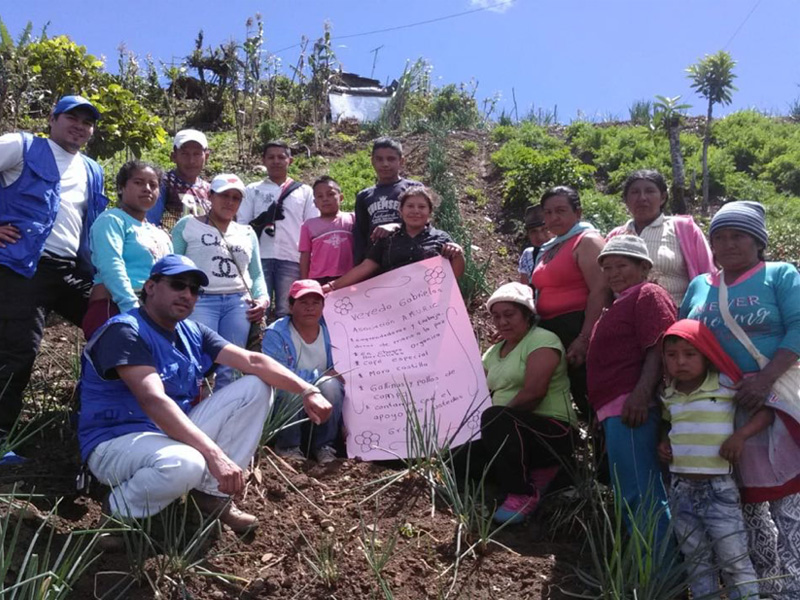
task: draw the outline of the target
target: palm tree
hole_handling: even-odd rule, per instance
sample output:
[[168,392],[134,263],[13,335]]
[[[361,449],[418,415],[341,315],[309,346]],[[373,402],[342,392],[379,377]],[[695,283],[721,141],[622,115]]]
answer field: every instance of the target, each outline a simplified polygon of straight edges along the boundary
[[692,81],[691,87],[700,95],[708,100],[707,117],[702,155],[703,185],[703,194],[702,207],[704,212],[708,210],[709,198],[709,182],[707,156],[710,142],[712,114],[713,105],[718,103],[725,105],[730,104],[732,91],[738,90],[732,83],[736,76],[732,71],[736,63],[727,52],[721,50],[715,54],[706,56],[686,69],[688,76]]
[[678,104],[681,96],[669,97],[657,95],[654,105],[654,121],[656,125],[662,128],[667,132],[670,148],[673,178],[672,189],[672,199],[671,206],[673,214],[686,214],[687,208],[684,196],[685,188],[685,174],[684,163],[680,147],[680,137],[679,139],[682,112],[692,106],[688,104]]

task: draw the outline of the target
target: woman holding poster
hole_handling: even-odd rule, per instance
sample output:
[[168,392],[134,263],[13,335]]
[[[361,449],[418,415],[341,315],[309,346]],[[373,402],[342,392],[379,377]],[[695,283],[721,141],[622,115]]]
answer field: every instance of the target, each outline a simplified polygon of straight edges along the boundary
[[463,250],[446,232],[433,228],[430,223],[434,207],[434,197],[431,191],[423,186],[411,186],[399,196],[401,225],[398,229],[389,235],[380,239],[371,247],[363,261],[341,277],[323,286],[324,293],[356,284],[378,274],[439,255],[448,259],[457,278],[464,274],[465,264]]
[[518,523],[534,512],[542,495],[557,473],[562,459],[572,455],[576,438],[576,416],[571,397],[564,347],[554,333],[536,326],[536,314],[531,287],[518,282],[504,284],[494,292],[486,304],[501,340],[483,355],[483,363],[492,400],[492,406],[483,412],[481,420],[481,437],[490,457],[494,457],[492,471],[495,481],[506,494],[505,502],[494,513],[494,521]]

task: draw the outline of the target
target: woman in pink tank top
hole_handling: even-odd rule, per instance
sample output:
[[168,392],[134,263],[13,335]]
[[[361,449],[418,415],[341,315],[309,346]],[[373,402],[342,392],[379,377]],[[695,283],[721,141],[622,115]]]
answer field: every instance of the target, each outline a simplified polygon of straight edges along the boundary
[[579,410],[585,418],[589,415],[586,387],[585,359],[591,332],[604,307],[610,303],[611,295],[597,261],[597,257],[605,244],[602,236],[590,224],[581,222],[581,204],[578,192],[568,186],[557,186],[546,191],[541,200],[546,226],[557,237],[542,247],[533,272],[531,282],[537,293],[536,309],[542,320],[540,325],[556,334],[566,349],[572,396]]

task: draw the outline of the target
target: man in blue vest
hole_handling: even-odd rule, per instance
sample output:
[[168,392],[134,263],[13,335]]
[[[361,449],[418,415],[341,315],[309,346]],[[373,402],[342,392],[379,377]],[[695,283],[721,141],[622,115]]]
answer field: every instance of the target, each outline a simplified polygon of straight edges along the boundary
[[41,340],[47,314],[53,309],[78,326],[86,311],[92,276],[89,243],[89,230],[96,217],[104,210],[108,202],[103,193],[103,170],[97,163],[79,152],[92,136],[100,112],[82,96],[64,96],[55,106],[49,120],[49,138],[35,137],[26,133],[13,133],[0,136],[0,391],[0,437],[4,437],[16,422],[22,407],[22,399]]
[[[78,436],[83,459],[97,479],[112,487],[106,510],[125,519],[150,517],[190,490],[199,510],[215,515],[237,533],[249,530],[257,524],[257,518],[241,511],[229,500],[244,489],[244,472],[260,442],[263,426],[272,404],[272,387],[302,396],[305,412],[315,425],[329,419],[332,408],[320,391],[269,357],[247,351],[229,343],[212,330],[188,319],[208,278],[188,257],[172,254],[161,259],[153,267],[143,289],[141,307],[111,318],[90,340],[84,352]],[[201,394],[202,379],[215,362],[240,371],[246,375],[203,400]]]

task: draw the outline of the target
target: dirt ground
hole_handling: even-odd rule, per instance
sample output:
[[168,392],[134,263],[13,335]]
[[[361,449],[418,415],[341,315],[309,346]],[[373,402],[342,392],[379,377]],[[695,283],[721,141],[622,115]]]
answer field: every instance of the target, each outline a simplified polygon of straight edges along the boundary
[[[578,547],[573,537],[551,531],[545,519],[501,530],[484,552],[465,556],[454,574],[457,520],[441,498],[432,500],[431,489],[419,475],[403,475],[402,466],[341,459],[323,468],[313,462],[287,464],[265,448],[253,466],[245,492],[236,504],[259,517],[261,525],[255,534],[240,539],[227,528],[215,529],[193,558],[199,565],[159,581],[159,566],[165,558],[154,553],[142,564],[152,583],[143,574],[138,582],[131,580],[132,556],[129,552],[104,552],[79,581],[70,598],[156,598],[155,587],[166,598],[322,598],[338,599],[385,598],[366,556],[391,556],[380,573],[395,598],[558,599],[567,597],[562,590],[576,586],[573,565],[578,561]],[[31,459],[25,466],[0,469],[0,492],[36,493],[34,503],[43,515],[61,499],[54,519],[57,542],[70,531],[96,528],[101,522],[101,502],[107,490],[97,485],[88,496],[75,494],[75,478],[79,469],[78,447],[66,410],[54,408],[69,401],[70,391],[55,375],[58,369],[48,370],[48,356],[69,353],[78,330],[62,323],[47,329],[40,377],[48,373],[59,391],[46,414],[53,420],[20,451]],[[173,507],[174,515],[189,513],[184,535],[188,538],[200,527],[192,508]],[[42,521],[34,517],[23,522],[19,546],[26,545]],[[152,539],[158,540],[163,525],[157,517],[152,524]],[[202,570],[238,578],[234,581],[199,574]],[[326,576],[316,572],[315,566],[328,568]],[[397,478],[396,482],[385,486],[387,477]],[[462,554],[469,541],[462,540]]]

